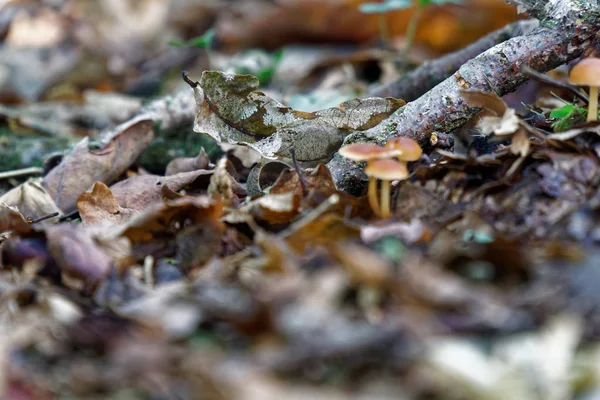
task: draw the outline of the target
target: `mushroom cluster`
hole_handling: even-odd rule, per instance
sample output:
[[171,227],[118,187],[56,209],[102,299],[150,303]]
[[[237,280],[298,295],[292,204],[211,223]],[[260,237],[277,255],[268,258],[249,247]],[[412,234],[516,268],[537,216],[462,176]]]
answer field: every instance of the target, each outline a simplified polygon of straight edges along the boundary
[[[369,177],[368,194],[369,203],[376,216],[383,218],[389,218],[391,214],[390,207],[390,185],[392,180],[403,180],[409,177],[407,166],[407,162],[419,160],[422,154],[422,149],[416,141],[405,137],[397,137],[390,140],[383,146],[367,143],[358,143],[342,147],[339,152],[340,155],[351,160],[359,162],[368,162],[364,172]],[[377,180],[381,180],[381,188],[380,201],[378,201],[377,184]]]

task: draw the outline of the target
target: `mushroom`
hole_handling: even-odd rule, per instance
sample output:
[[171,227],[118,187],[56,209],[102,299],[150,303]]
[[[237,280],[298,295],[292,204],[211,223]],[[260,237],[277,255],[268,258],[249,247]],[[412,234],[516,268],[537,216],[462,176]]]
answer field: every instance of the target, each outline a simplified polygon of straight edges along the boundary
[[[369,143],[357,143],[342,147],[339,151],[339,154],[344,157],[357,162],[364,161],[368,161],[392,157],[398,155],[400,152],[393,150],[384,148],[384,147]],[[377,178],[369,176],[368,195],[369,203],[373,211],[378,216],[382,215],[381,214],[380,208],[377,197]]]
[[395,157],[399,160],[406,161],[415,161],[419,160],[422,154],[422,149],[420,145],[414,140],[403,136],[399,136],[391,139],[385,144],[385,148],[396,151],[400,154]]
[[571,69],[569,76],[569,82],[576,85],[589,86],[589,102],[587,120],[588,122],[597,121],[598,119],[598,88],[600,85],[600,58],[590,57],[582,60]]
[[382,179],[381,202],[381,218],[389,218],[391,214],[390,211],[390,182],[393,180],[401,180],[406,179],[409,175],[406,164],[390,158],[391,159],[378,159],[370,161],[366,167],[365,172],[370,179]]

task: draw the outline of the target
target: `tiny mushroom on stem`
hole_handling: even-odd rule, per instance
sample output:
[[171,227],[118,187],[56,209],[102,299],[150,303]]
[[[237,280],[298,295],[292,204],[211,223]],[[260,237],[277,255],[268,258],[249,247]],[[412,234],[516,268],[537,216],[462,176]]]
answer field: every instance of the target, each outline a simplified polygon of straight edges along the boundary
[[382,180],[381,200],[381,218],[389,218],[391,214],[390,209],[390,182],[393,180],[402,180],[408,178],[409,174],[406,164],[393,159],[380,159],[370,161],[365,169],[365,173],[372,179],[374,178]]
[[598,120],[598,88],[600,85],[600,58],[590,57],[584,59],[572,68],[569,75],[569,82],[576,85],[589,86],[589,102],[587,120],[589,122]]
[[[398,151],[387,149],[381,146],[369,143],[357,143],[342,147],[339,151],[339,154],[344,157],[357,162],[374,160],[392,157],[399,154]],[[377,197],[377,178],[369,176],[368,197],[370,206],[375,214],[379,216],[381,213]]]
[[385,148],[397,151],[399,154],[395,156],[398,160],[405,161],[415,161],[419,160],[422,154],[422,149],[420,145],[414,140],[403,136],[399,136],[391,139],[385,144]]

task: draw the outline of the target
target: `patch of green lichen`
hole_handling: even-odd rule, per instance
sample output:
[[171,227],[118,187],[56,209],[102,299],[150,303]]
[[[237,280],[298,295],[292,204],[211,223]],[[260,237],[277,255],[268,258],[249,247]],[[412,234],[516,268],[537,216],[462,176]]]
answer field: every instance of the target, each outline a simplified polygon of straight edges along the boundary
[[203,146],[212,161],[219,157],[222,153],[217,143],[212,139],[206,135],[199,134],[190,130],[176,130],[171,132],[166,132],[152,141],[148,147],[142,152],[137,161],[140,166],[149,171],[156,174],[163,174],[168,163],[175,158],[182,157],[193,157],[197,155]]
[[72,145],[73,141],[67,138],[61,137],[52,137],[37,135],[22,135],[13,133],[5,126],[0,126],[0,171],[6,171],[35,166],[42,166],[44,160],[48,155],[52,153],[65,151]]
[[393,122],[388,122],[385,127],[386,132],[390,134],[392,134],[396,133],[397,129],[397,123]]

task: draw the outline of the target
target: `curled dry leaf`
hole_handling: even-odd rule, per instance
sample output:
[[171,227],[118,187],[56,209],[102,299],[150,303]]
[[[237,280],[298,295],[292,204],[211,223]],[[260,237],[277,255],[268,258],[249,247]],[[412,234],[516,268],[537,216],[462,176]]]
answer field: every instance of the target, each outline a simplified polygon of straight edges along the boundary
[[142,151],[150,142],[154,136],[152,129],[152,120],[145,119],[131,123],[127,123],[117,128],[116,132],[108,137],[107,143],[100,148],[91,149],[87,137],[80,141],[69,154],[64,157],[61,163],[50,171],[43,179],[42,183],[59,209],[65,213],[69,213],[75,210],[78,197],[92,186],[94,182],[98,181],[109,184],[116,180],[135,160]]
[[493,114],[492,116],[482,116],[477,126],[484,135],[488,135],[493,134],[501,136],[506,135],[510,135],[516,132],[519,127],[520,120],[516,114],[515,110],[508,107],[504,101],[495,94],[481,91],[461,91],[461,95],[470,105],[474,106],[481,107]]
[[12,207],[1,201],[0,202],[0,233],[8,231],[15,231],[19,233],[26,233],[30,231],[30,227],[26,220],[16,207]]
[[302,178],[308,193],[303,193],[303,189],[297,172],[293,169],[288,169],[281,174],[269,191],[269,194],[274,194],[293,193],[303,200],[299,211],[315,208],[327,198],[334,194],[339,195],[339,201],[333,206],[332,210],[336,210],[341,214],[346,214],[353,216],[368,209],[368,207],[361,207],[366,205],[364,199],[354,197],[340,191],[336,187],[330,172],[324,164],[320,164],[310,171],[304,171]]
[[356,99],[345,102],[336,107],[310,113],[297,111],[280,103],[261,92],[255,91],[260,84],[255,76],[228,74],[216,71],[204,71],[200,82],[194,89],[196,104],[196,114],[194,131],[207,134],[219,142],[247,145],[255,149],[264,157],[290,157],[289,150],[293,145],[298,161],[311,161],[329,158],[340,146],[345,136],[354,131],[365,130],[377,125],[405,103],[392,98],[371,98],[362,100]]
[[183,172],[190,172],[195,171],[201,169],[208,169],[210,161],[208,156],[203,147],[199,153],[196,157],[184,158],[175,158],[167,165],[165,174],[166,176],[173,175]]
[[85,192],[77,199],[77,208],[84,224],[88,225],[106,222],[117,224],[125,221],[138,212],[133,209],[121,207],[113,195],[110,189],[102,182],[96,182],[92,188],[91,192]]
[[[9,191],[0,197],[0,201],[9,206],[15,207],[26,217],[33,219],[56,213],[62,214],[61,210],[57,207],[52,197],[43,185],[41,178],[33,178]],[[54,222],[59,218],[50,218],[46,223]]]
[[[163,200],[167,194],[171,198],[174,192],[178,191],[189,185],[196,184],[204,188],[208,186],[209,180],[213,173],[212,171],[204,170],[197,170],[190,172],[184,172],[168,176],[146,175],[139,175],[119,182],[111,186],[110,189],[116,201],[121,207],[131,209],[137,211],[141,211],[151,204]],[[168,190],[163,188],[168,186]]]

